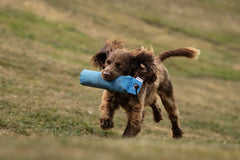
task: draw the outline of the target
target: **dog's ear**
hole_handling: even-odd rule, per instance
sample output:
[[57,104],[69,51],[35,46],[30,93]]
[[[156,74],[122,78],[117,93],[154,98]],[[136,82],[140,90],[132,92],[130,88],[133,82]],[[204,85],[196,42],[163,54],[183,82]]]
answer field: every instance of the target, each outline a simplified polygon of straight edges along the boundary
[[107,41],[104,46],[100,49],[100,51],[95,54],[92,58],[91,61],[93,65],[93,66],[98,67],[101,69],[105,68],[104,67],[105,62],[111,51],[115,50],[116,49],[121,49],[123,48],[122,43],[122,42],[117,39],[115,40],[111,42],[112,41]]
[[134,57],[133,60],[133,66],[132,68],[134,69],[135,75],[139,76],[139,77],[144,79],[145,82],[150,83],[156,82],[155,81],[157,77],[155,72],[156,68],[154,64],[154,59],[153,52],[147,50],[143,48],[141,48],[134,51],[133,52]]

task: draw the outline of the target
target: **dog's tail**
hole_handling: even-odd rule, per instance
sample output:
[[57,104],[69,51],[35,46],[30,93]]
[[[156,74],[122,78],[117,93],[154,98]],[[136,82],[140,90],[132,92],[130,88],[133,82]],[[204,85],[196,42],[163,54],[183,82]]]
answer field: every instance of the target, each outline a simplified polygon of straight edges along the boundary
[[161,61],[163,61],[168,58],[171,57],[186,57],[192,59],[198,59],[198,58],[200,54],[200,50],[197,49],[192,47],[185,47],[176,49],[172,50],[169,50],[162,53],[158,56]]

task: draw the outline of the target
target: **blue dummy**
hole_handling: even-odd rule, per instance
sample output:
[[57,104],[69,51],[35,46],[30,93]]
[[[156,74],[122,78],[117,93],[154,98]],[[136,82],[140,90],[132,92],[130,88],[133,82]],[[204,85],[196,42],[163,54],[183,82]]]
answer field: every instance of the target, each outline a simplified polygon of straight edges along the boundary
[[101,72],[94,71],[88,70],[83,70],[80,75],[79,80],[81,85],[82,85],[99,88],[106,89],[113,91],[125,93],[128,93],[136,95],[138,94],[141,88],[142,84],[142,79],[138,77],[136,78],[129,76],[120,76],[116,78],[116,79],[112,81],[108,81],[104,80],[101,76]]

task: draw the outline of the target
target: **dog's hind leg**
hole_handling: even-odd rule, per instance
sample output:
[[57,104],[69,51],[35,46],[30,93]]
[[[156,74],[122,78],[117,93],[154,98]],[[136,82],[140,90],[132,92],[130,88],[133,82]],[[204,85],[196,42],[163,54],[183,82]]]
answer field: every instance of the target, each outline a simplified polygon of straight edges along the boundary
[[167,81],[167,82],[159,86],[158,93],[161,98],[163,104],[168,114],[170,120],[172,124],[173,139],[174,138],[181,138],[183,133],[180,127],[179,122],[179,116],[178,107],[177,107],[173,93],[173,88],[170,80]]
[[159,120],[162,120],[161,110],[158,104],[157,103],[156,97],[155,96],[153,103],[149,106],[152,108],[154,121],[157,123],[161,121]]

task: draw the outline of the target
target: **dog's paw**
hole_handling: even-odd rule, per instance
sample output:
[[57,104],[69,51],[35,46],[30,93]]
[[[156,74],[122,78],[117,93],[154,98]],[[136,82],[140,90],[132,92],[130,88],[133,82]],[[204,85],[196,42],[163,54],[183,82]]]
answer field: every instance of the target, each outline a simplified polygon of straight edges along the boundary
[[163,120],[161,113],[157,114],[154,114],[154,121],[157,123],[161,121],[162,120]]
[[153,117],[155,122],[157,123],[161,121],[162,120],[163,120],[161,113],[161,109],[159,107],[158,110],[153,112]]
[[183,134],[183,131],[179,128],[175,129],[173,131],[173,138],[177,139],[182,138]]
[[111,118],[101,118],[100,121],[100,125],[102,129],[107,130],[113,128],[114,126],[113,122]]

